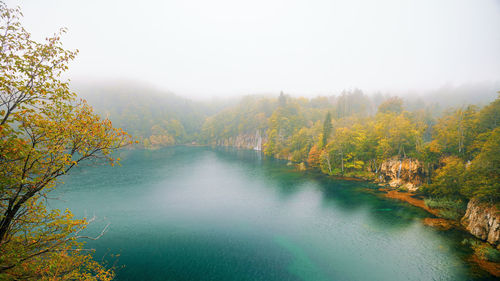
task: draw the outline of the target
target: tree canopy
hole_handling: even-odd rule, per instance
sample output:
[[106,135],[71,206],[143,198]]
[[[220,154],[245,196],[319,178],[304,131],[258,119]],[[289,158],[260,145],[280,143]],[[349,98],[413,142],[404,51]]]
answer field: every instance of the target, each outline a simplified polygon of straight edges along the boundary
[[79,100],[69,89],[68,82],[61,79],[61,74],[68,69],[68,63],[75,58],[78,52],[63,49],[60,36],[65,33],[64,28],[42,43],[32,40],[30,35],[19,22],[23,13],[17,8],[9,8],[0,2],[0,188],[0,276],[2,280],[43,280],[68,279],[109,280],[113,275],[112,270],[103,267],[91,259],[91,255],[82,249],[81,234],[90,219],[74,219],[70,211],[49,210],[46,205],[46,195],[56,184],[59,178],[84,161],[105,162],[113,165],[119,160],[112,157],[111,152],[131,142],[129,135],[121,129],[114,128],[109,120],[100,118],[84,100]]

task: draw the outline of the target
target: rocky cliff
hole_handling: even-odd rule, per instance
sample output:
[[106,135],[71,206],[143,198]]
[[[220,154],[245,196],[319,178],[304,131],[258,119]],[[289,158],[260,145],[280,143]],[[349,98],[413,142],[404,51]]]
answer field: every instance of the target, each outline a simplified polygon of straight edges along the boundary
[[219,140],[216,143],[217,146],[229,146],[237,148],[250,149],[262,151],[263,145],[267,140],[266,136],[262,136],[258,130],[255,134],[241,134],[235,137],[231,137],[227,139]]
[[411,191],[416,191],[423,182],[423,178],[424,172],[422,164],[418,160],[409,158],[399,159],[394,158],[383,162],[378,172],[379,180],[386,182],[392,187],[396,187],[401,186]]
[[478,201],[473,199],[474,200],[469,201],[466,212],[461,221],[462,225],[472,234],[478,238],[486,241],[500,249],[500,211],[496,206]]

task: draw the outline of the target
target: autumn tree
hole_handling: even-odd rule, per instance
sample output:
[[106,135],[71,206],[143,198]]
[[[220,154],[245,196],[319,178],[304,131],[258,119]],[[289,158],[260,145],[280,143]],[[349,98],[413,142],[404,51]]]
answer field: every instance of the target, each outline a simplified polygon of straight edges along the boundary
[[432,196],[439,197],[452,197],[457,198],[463,195],[461,191],[464,186],[464,182],[465,166],[462,160],[455,156],[450,156],[442,159],[442,167],[436,170],[435,174],[432,179],[432,183],[426,186],[424,186],[423,191],[428,194]]
[[295,132],[299,131],[304,124],[303,114],[301,114],[299,105],[290,103],[286,103],[285,106],[278,106],[269,119],[269,127],[267,131],[268,139],[268,143],[266,146],[265,153],[272,156],[280,155],[287,156],[290,154],[290,149],[291,139]]
[[278,102],[279,106],[283,107],[286,106],[287,100],[287,98],[281,90],[279,97],[278,98]]
[[496,128],[500,126],[500,92],[498,92],[498,96],[495,101],[492,102],[488,105],[483,108],[480,112],[478,123],[479,130],[482,132],[495,129]]
[[476,138],[478,126],[477,125],[478,120],[477,116],[478,112],[477,108],[473,106],[469,106],[465,108],[461,108],[446,112],[444,116],[440,118],[434,128],[436,133],[434,137],[441,149],[443,153],[460,157],[465,160],[470,160],[472,156],[471,146]]
[[292,153],[292,161],[299,162],[307,161],[310,149],[313,143],[313,139],[309,128],[304,128],[300,129],[297,133],[293,135],[291,145],[290,145]]
[[321,150],[315,145],[311,147],[311,148],[308,155],[308,159],[307,161],[309,166],[312,167],[319,167],[320,162]]
[[328,139],[332,131],[331,116],[330,112],[327,112],[327,114],[324,121],[323,128],[323,145],[326,145],[328,141]]
[[[357,161],[355,156],[356,150],[356,146],[360,139],[360,135],[357,131],[347,127],[340,127],[335,129],[334,136],[334,141],[330,142],[326,147],[326,149],[329,153],[329,155],[334,155],[334,156],[342,174],[344,174],[346,168],[357,168],[359,169],[362,164]],[[328,161],[327,165],[330,165],[330,161]]]
[[397,97],[392,97],[383,102],[378,108],[378,112],[381,113],[393,113],[398,114],[402,112],[403,110],[403,101],[401,98]]
[[470,166],[466,174],[467,181],[463,192],[465,196],[470,198],[475,197],[483,201],[498,202],[500,201],[500,128],[496,128],[488,133],[485,141],[482,146],[479,154],[471,161]]
[[61,74],[68,69],[68,64],[78,52],[63,49],[59,36],[64,33],[64,29],[42,43],[34,41],[20,23],[22,13],[18,8],[13,9],[0,2],[0,207],[0,280],[57,280],[62,279],[109,280],[114,274],[92,260],[90,254],[83,249],[79,238],[83,238],[82,231],[90,220],[75,220],[69,211],[48,210],[45,204],[47,192],[54,188],[59,178],[84,161],[116,163],[119,159],[112,158],[111,152],[129,142],[129,136],[120,129],[113,128],[109,120],[100,118],[85,101],[78,101],[75,94],[70,92],[68,82],[61,80]]
[[378,157],[384,160],[393,156],[406,157],[409,153],[420,149],[422,142],[422,126],[420,126],[413,120],[407,110],[400,113],[392,112],[385,113],[379,112],[377,115],[374,129],[378,142],[377,151]]
[[367,96],[359,89],[355,89],[352,91],[342,91],[341,95],[337,97],[336,102],[335,112],[334,117],[335,116],[339,119],[347,117],[354,115],[365,116],[371,113],[371,108],[370,102]]

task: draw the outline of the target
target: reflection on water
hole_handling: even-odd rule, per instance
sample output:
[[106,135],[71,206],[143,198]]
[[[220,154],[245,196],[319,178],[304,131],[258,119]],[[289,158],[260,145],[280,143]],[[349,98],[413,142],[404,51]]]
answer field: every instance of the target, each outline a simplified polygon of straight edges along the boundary
[[64,179],[66,183],[58,189],[64,200],[51,202],[53,206],[60,208],[68,207],[78,216],[96,214],[101,220],[89,228],[89,234],[97,233],[104,224],[112,223],[109,231],[102,239],[88,243],[97,249],[96,256],[107,256],[112,253],[121,255],[117,262],[125,267],[118,272],[118,280],[483,280],[489,277],[463,261],[468,252],[459,243],[467,235],[458,231],[440,232],[422,225],[420,220],[427,215],[423,210],[399,202],[381,198],[366,190],[375,188],[373,184],[329,179],[316,173],[299,173],[282,161],[262,157],[258,152],[227,149],[213,149],[198,147],[174,147],[154,151],[140,150],[121,152],[122,167],[83,167]]

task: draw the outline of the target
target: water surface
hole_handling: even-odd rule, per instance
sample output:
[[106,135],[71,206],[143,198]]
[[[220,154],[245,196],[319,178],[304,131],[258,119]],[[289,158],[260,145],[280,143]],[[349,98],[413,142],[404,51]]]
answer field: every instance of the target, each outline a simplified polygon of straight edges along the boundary
[[[424,211],[397,201],[382,198],[365,189],[376,189],[372,184],[360,182],[329,179],[321,175],[297,172],[293,166],[288,166],[282,161],[262,158],[258,152],[190,147],[172,147],[154,151],[138,150],[121,152],[122,167],[80,167],[64,179],[65,183],[56,192],[64,199],[50,203],[54,207],[71,209],[77,217],[95,215],[100,219],[87,230],[88,234],[97,234],[104,225],[110,223],[109,231],[99,240],[87,243],[96,250],[96,257],[124,267],[118,270],[118,280],[308,280],[481,280],[490,278],[464,261],[468,253],[459,242],[468,235],[457,231],[440,232],[421,224],[421,219],[429,215]],[[110,254],[120,254],[114,259]]]

